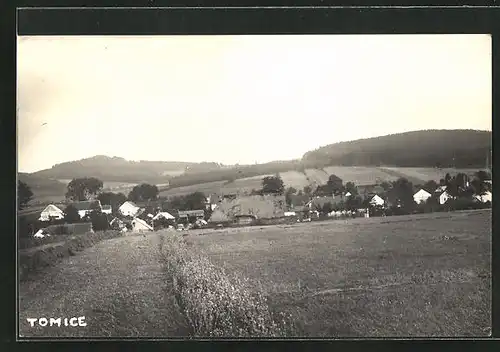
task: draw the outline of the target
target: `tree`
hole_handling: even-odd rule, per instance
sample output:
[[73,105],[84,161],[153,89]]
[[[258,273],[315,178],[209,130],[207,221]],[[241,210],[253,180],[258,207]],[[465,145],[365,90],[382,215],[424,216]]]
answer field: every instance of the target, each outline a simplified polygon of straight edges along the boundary
[[345,202],[345,206],[347,210],[355,211],[360,208],[362,207],[362,202],[363,202],[362,198],[358,195],[354,196],[352,196],[347,198]]
[[119,207],[127,200],[127,197],[122,193],[104,192],[99,194],[98,198],[102,205],[111,205],[113,214],[117,212]]
[[491,174],[488,172],[484,170],[479,170],[474,174],[475,178],[476,178],[483,182],[487,180],[491,180]]
[[304,186],[303,191],[304,194],[307,195],[311,195],[312,190],[311,186]]
[[153,200],[157,199],[159,192],[159,191],[156,185],[151,185],[146,183],[142,183],[142,184],[135,186],[129,194],[128,199],[132,201],[142,201]]
[[290,206],[292,202],[292,197],[290,197],[298,191],[294,188],[292,187],[288,187],[285,193],[286,204]]
[[337,176],[333,174],[331,176],[330,174],[328,181],[327,180],[327,185],[330,191],[335,195],[341,194],[344,189],[343,182],[343,180]]
[[25,208],[30,201],[32,200],[33,196],[33,192],[32,192],[30,187],[25,183],[21,181],[18,181],[18,208],[21,209]]
[[66,198],[75,201],[82,201],[89,200],[93,196],[94,196],[101,190],[103,186],[103,182],[96,178],[92,177],[88,178],[87,177],[83,178],[75,178],[68,184],[67,189]]
[[284,190],[284,185],[283,181],[280,176],[276,175],[278,176],[267,176],[263,178],[262,183],[262,190],[264,194],[283,194]]
[[347,182],[345,186],[345,191],[351,193],[352,198],[353,197],[357,195],[358,195],[358,190],[356,186],[353,182]]
[[430,180],[425,183],[422,188],[432,194],[437,189],[439,185],[433,180]]
[[104,231],[108,230],[110,226],[106,214],[103,213],[99,211],[96,210],[91,212],[90,217],[92,223],[92,227],[95,232],[100,231]]
[[389,193],[399,206],[407,211],[412,211],[415,207],[416,204],[413,198],[413,187],[412,183],[405,178],[400,178],[393,182],[393,186]]
[[67,206],[64,211],[64,219],[66,223],[76,223],[80,221],[80,216],[77,209],[72,205],[71,204]]

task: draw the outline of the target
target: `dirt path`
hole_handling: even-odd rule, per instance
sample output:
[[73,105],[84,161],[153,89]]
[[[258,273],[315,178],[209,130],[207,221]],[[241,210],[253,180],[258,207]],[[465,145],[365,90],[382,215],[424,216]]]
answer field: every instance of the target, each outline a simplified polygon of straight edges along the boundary
[[[160,234],[156,233],[146,235],[130,236],[104,241],[74,256],[66,259],[38,276],[35,280],[21,283],[19,289],[19,335],[27,337],[57,336],[72,337],[116,337],[139,336],[145,337],[180,336],[187,334],[178,326],[183,326],[182,317],[175,308],[167,279],[164,274],[159,254]],[[43,318],[62,318],[62,327],[41,327],[36,323],[32,328],[26,318]],[[81,327],[64,326],[64,318],[80,317],[84,315],[87,326]]]

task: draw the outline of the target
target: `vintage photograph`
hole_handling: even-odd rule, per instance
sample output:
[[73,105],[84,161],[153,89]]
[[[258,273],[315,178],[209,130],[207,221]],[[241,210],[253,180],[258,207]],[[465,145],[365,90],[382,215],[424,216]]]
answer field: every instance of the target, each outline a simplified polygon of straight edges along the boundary
[[491,335],[492,104],[492,44],[490,35],[313,35],[17,36],[17,160],[18,328],[20,337],[289,338],[452,337],[487,337]]

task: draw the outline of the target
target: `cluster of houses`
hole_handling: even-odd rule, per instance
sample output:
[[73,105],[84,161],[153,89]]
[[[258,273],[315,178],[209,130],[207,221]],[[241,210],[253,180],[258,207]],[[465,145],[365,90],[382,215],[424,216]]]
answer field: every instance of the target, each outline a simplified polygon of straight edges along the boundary
[[[116,229],[135,232],[152,231],[159,228],[176,228],[180,230],[193,227],[203,227],[208,225],[237,224],[244,225],[253,223],[258,219],[292,218],[298,221],[309,221],[320,216],[320,212],[326,204],[330,204],[334,209],[325,215],[332,217],[346,215],[353,215],[351,210],[340,209],[352,195],[348,192],[335,196],[312,197],[302,194],[292,194],[288,205],[284,196],[268,195],[251,195],[243,196],[234,194],[221,196],[217,195],[210,195],[205,202],[205,209],[195,209],[183,211],[165,211],[158,206],[154,207],[141,207],[131,201],[125,201],[118,209],[117,214],[113,214],[111,205],[102,205],[99,200],[94,200],[71,203],[77,210],[82,222],[86,220],[94,209],[98,209],[107,216],[111,228]],[[365,217],[370,217],[369,207],[386,208],[395,205],[387,196],[387,192],[379,184],[370,186],[358,186],[358,192],[363,202],[363,206],[355,212]],[[422,204],[434,195],[439,204],[443,205],[453,198],[447,190],[446,186],[439,186],[434,191],[421,188],[414,190],[413,198],[416,204]],[[61,220],[65,218],[64,210],[51,203],[41,213],[39,219],[43,223],[52,219]],[[489,185],[489,189],[484,195],[474,195],[474,201],[486,203],[492,201],[491,186],[491,181],[486,181]],[[205,220],[205,210],[210,210],[211,217]],[[44,232],[40,230],[37,236],[43,236]]]

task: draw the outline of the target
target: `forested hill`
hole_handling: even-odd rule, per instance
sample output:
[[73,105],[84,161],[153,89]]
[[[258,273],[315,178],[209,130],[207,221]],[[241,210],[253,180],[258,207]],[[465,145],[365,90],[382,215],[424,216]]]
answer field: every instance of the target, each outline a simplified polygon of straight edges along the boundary
[[111,157],[100,155],[93,157],[54,165],[52,168],[43,170],[33,173],[35,176],[57,179],[72,179],[76,177],[96,177],[105,181],[132,182],[143,182],[159,183],[166,182],[172,177],[185,172],[203,172],[220,168],[221,165],[214,163],[198,163],[167,161],[129,161],[120,157]]
[[485,167],[486,156],[490,153],[492,145],[492,133],[488,131],[464,130],[424,130],[390,135],[327,145],[304,154],[302,161],[306,167],[318,167],[332,165],[357,166],[378,166],[383,165],[388,166],[411,167],[447,167],[468,168]]

